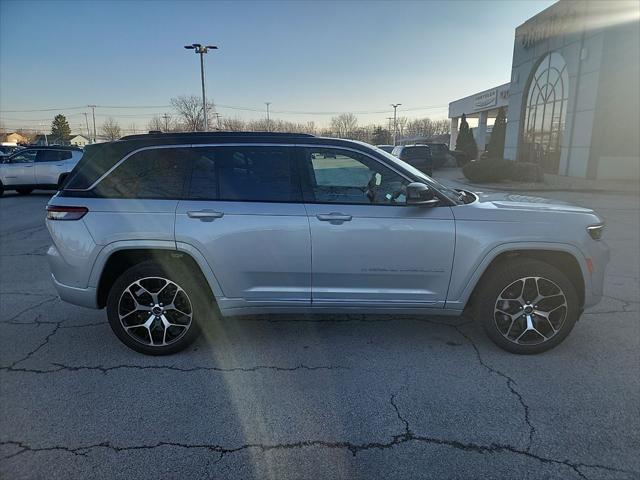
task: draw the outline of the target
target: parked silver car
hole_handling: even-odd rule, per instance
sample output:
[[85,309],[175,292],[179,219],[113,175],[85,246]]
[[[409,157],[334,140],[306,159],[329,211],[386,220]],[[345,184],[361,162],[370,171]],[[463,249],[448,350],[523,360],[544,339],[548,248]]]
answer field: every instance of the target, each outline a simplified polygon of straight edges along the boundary
[[35,189],[44,189],[51,190],[61,188],[67,176],[83,156],[83,151],[77,147],[55,146],[38,146],[22,149],[7,157],[3,157],[0,163],[0,196],[6,190],[15,190],[19,193],[25,195],[30,193]]
[[472,314],[498,346],[515,353],[537,353],[556,346],[566,337],[585,308],[600,301],[608,255],[602,221],[592,210],[516,194],[480,194],[447,188],[392,155],[365,143],[295,134],[206,133],[131,136],[94,149],[81,160],[64,187],[48,202],[46,223],[54,243],[47,252],[54,283],[62,299],[85,307],[104,308],[114,333],[129,347],[147,354],[168,354],[182,349],[197,337],[198,327],[221,315],[316,312],[460,315],[466,311]]

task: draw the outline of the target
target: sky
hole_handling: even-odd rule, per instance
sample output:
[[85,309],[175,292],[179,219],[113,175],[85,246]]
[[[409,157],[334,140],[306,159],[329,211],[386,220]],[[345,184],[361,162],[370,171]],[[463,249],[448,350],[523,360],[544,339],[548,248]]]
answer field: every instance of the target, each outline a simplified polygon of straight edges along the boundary
[[[152,115],[169,111],[169,99],[180,95],[200,95],[199,57],[182,46],[193,43],[213,44],[220,47],[205,57],[207,97],[218,104],[217,111],[224,117],[247,119],[264,117],[265,102],[271,102],[272,118],[326,125],[335,112],[379,112],[358,114],[359,124],[384,123],[392,112],[390,103],[401,103],[398,114],[413,118],[446,118],[448,102],[509,81],[515,27],[555,2],[547,0],[525,1],[349,1],[232,2],[194,1],[27,1],[0,0],[0,119],[6,128],[48,126],[56,112],[66,114],[75,133],[85,128],[84,106],[95,103],[97,128],[111,115],[126,129],[133,123],[143,131]],[[48,112],[25,112],[25,110],[56,109]],[[237,110],[228,107],[250,108],[258,111]]]

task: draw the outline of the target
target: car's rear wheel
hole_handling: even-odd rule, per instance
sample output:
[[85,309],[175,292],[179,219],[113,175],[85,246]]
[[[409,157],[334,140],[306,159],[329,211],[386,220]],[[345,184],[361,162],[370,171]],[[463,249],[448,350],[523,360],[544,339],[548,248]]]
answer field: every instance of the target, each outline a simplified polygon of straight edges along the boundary
[[190,276],[178,273],[179,268],[169,268],[154,262],[144,262],[125,271],[115,282],[109,293],[107,300],[107,314],[110,325],[116,335],[125,345],[141,353],[152,355],[164,355],[174,353],[184,349],[196,339],[200,331],[199,324],[206,316],[209,303],[202,293],[207,290]]
[[33,192],[34,189],[32,188],[16,188],[17,193],[21,195],[27,195]]
[[0,182],[0,196],[2,196],[4,192],[4,184],[3,186],[2,182]]
[[481,324],[488,335],[499,347],[511,352],[521,354],[531,354],[540,353],[555,347],[565,339],[575,325],[581,311],[577,293],[571,281],[559,270],[553,266],[541,261],[517,257],[497,265],[483,278],[483,282],[475,297],[475,318]]

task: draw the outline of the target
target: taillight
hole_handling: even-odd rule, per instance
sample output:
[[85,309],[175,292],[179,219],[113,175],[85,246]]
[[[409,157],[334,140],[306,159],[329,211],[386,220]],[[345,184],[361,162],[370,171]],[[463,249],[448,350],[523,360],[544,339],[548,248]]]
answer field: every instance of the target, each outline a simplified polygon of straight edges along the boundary
[[81,219],[88,212],[88,208],[84,207],[71,206],[67,206],[47,205],[46,209],[47,213],[47,220],[60,220],[64,221],[77,220]]

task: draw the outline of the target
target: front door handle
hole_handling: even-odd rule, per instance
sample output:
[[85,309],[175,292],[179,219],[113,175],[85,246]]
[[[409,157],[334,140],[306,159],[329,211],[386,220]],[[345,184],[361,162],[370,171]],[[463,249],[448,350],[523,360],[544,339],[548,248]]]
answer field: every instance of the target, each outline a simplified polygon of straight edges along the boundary
[[341,224],[342,222],[351,221],[353,216],[349,215],[343,214],[337,212],[333,212],[328,214],[319,214],[315,216],[321,221],[328,221],[334,224]]
[[215,210],[203,209],[205,210],[191,211],[187,211],[187,216],[190,218],[198,219],[202,221],[212,221],[218,218],[222,218],[225,214],[223,212],[213,211]]

